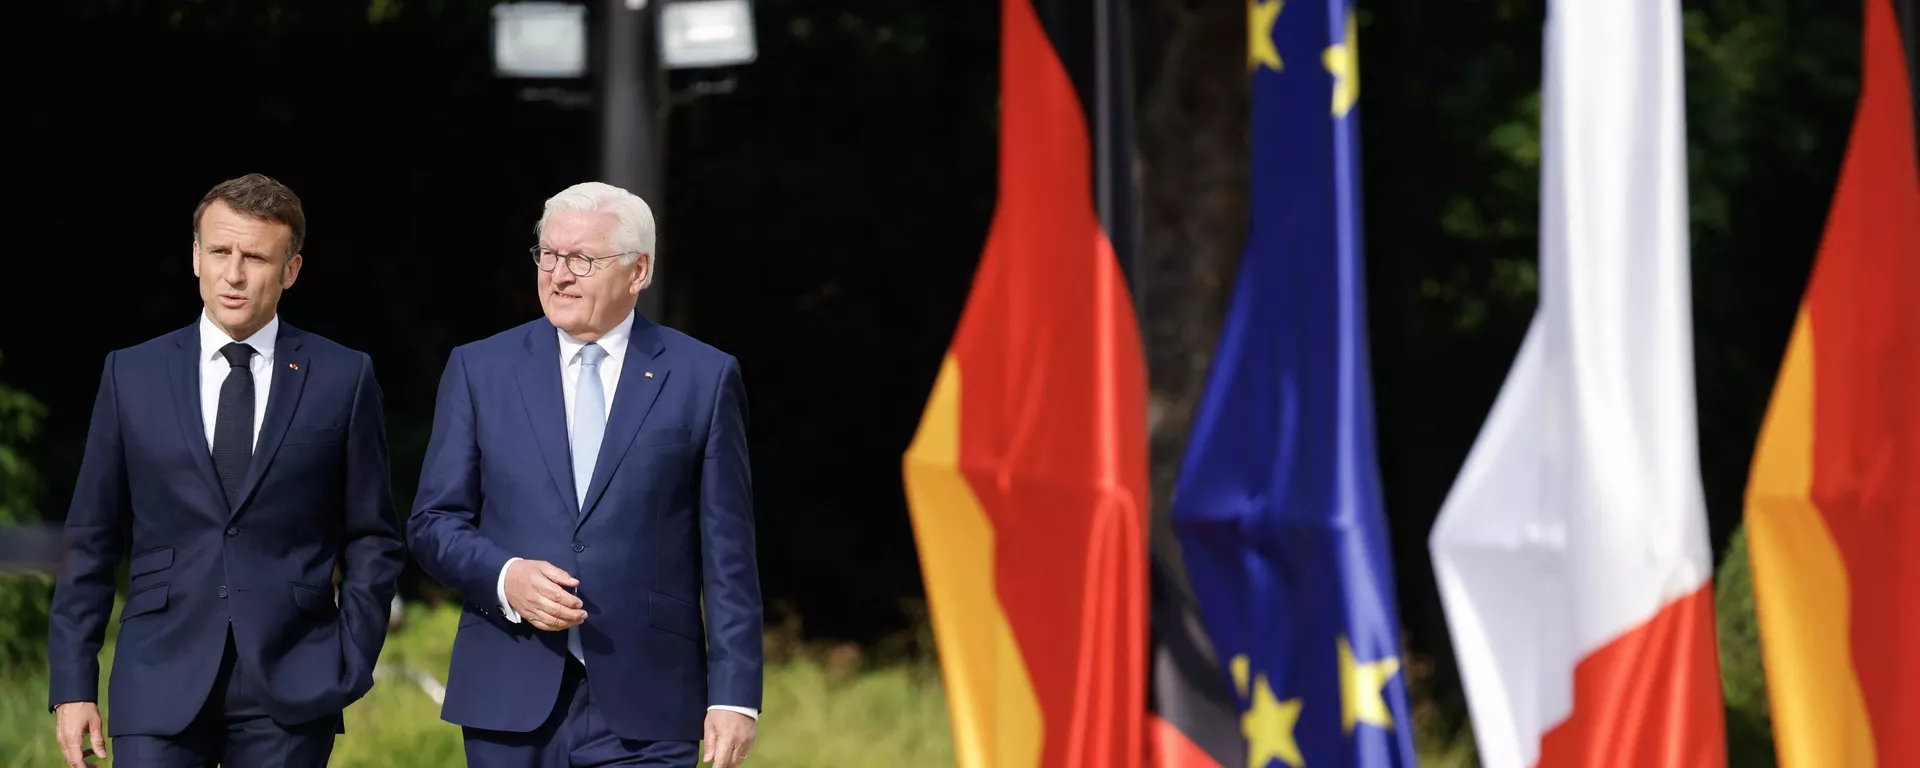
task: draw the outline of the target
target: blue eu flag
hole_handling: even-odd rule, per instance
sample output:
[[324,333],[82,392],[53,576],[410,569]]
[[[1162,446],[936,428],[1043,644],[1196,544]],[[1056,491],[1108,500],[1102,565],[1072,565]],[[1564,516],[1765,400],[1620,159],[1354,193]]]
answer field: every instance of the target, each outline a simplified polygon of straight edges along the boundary
[[1251,223],[1231,307],[1196,417],[1173,504],[1174,525],[1205,622],[1239,699],[1250,767],[1416,766],[1388,539],[1377,469],[1364,304],[1356,110],[1359,83],[1352,0],[1252,0],[1249,54],[1252,85]]

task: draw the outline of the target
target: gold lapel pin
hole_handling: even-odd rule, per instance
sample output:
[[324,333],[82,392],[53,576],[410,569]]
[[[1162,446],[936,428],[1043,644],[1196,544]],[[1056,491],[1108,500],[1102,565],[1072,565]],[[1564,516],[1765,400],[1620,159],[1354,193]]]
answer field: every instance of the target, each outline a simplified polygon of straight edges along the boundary
[[644,373],[646,378],[653,378],[654,376],[653,372],[648,371]]

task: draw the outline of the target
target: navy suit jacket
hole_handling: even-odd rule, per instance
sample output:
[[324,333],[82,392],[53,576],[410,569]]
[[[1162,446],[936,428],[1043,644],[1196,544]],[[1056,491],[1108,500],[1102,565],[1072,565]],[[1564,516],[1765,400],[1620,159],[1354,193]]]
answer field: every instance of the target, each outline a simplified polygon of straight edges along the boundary
[[762,706],[763,624],[751,507],[745,393],[735,358],[636,314],[604,437],[584,505],[576,504],[556,329],[544,318],[453,350],[440,383],[434,425],[409,525],[410,546],[425,571],[457,592],[466,602],[454,645],[442,718],[464,726],[519,733],[534,730],[553,713],[567,652],[565,634],[502,619],[497,608],[497,578],[510,557],[549,561],[575,577],[589,618],[579,627],[588,681],[607,726],[621,737],[643,740],[699,741],[708,705]]
[[[120,564],[129,565],[129,595],[122,610],[109,689],[109,735],[173,735],[186,728],[212,689],[231,626],[237,657],[267,714],[287,726],[334,716],[372,688],[372,669],[384,642],[404,548],[391,495],[382,399],[368,356],[281,322],[275,343],[275,369],[255,448],[237,506],[229,506],[216,473],[202,423],[199,340],[196,325],[107,355],[66,526],[66,560],[55,589],[49,634],[50,704],[98,700],[99,653],[115,599]],[[337,599],[333,578],[336,565],[343,571]]]

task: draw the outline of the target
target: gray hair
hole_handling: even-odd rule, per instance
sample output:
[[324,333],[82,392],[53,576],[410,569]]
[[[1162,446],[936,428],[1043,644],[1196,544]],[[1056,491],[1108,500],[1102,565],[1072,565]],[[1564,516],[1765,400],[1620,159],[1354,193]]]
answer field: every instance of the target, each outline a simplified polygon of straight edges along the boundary
[[622,188],[600,182],[583,182],[569,187],[547,200],[535,234],[544,230],[548,218],[558,211],[572,211],[584,213],[607,213],[613,215],[616,221],[612,234],[612,244],[622,255],[621,264],[632,265],[643,255],[648,257],[649,267],[641,288],[650,286],[657,268],[655,220],[647,203],[639,197]]

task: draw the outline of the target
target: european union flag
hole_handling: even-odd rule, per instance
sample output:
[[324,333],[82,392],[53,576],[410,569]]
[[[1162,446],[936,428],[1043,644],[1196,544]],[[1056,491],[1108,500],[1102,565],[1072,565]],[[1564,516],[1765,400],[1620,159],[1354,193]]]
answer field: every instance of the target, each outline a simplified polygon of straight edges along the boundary
[[1173,506],[1174,525],[1205,621],[1239,699],[1251,767],[1416,766],[1404,678],[1398,613],[1376,459],[1364,304],[1356,103],[1359,85],[1352,0],[1252,0],[1249,57],[1253,91],[1251,225],[1228,318],[1196,417]]

